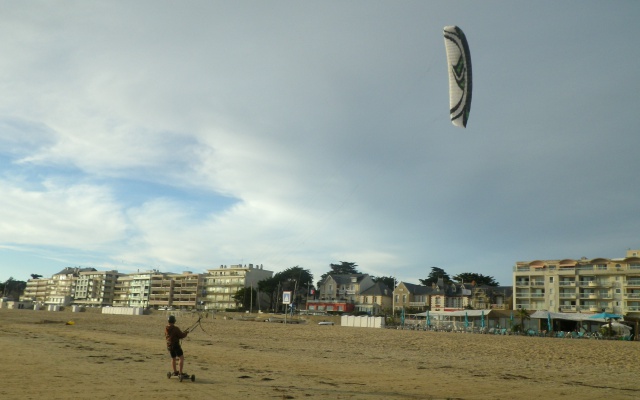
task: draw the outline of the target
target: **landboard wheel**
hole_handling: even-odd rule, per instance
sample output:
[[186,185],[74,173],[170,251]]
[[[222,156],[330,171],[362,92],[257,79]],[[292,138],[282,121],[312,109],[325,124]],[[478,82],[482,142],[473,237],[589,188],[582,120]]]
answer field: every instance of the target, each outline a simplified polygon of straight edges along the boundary
[[172,375],[172,373],[170,372],[167,373],[167,378],[170,379]]
[[190,378],[193,383],[195,380],[195,375],[191,375],[191,376]]

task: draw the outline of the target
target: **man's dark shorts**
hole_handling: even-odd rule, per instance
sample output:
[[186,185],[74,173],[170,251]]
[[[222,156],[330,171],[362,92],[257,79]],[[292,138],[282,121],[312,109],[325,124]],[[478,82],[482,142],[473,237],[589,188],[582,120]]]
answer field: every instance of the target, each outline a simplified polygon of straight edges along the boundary
[[180,345],[176,345],[172,346],[168,346],[167,348],[172,358],[175,358],[183,356],[183,351]]

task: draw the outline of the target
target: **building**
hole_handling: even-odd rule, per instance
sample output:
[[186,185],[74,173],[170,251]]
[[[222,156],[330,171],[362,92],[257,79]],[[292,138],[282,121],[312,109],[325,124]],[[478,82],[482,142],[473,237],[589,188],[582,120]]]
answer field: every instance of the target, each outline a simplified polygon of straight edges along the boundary
[[470,284],[460,283],[444,283],[443,279],[439,278],[437,282],[433,284],[429,293],[429,309],[432,311],[458,311],[470,308],[470,299],[471,295]]
[[200,300],[203,293],[198,289],[202,289],[204,280],[203,281],[204,274],[195,274],[189,271],[179,274],[170,274],[169,278],[173,280],[173,287],[171,304],[174,308],[186,310],[192,310],[199,309]]
[[96,271],[95,268],[68,267],[55,274],[50,278],[28,279],[25,291],[21,298],[25,300],[30,300],[37,304],[44,305],[51,305],[66,306],[72,304],[75,293],[76,282],[81,273]]
[[319,299],[311,299],[307,301],[307,310],[311,312],[324,312],[328,311],[347,312],[352,312],[355,310],[357,301],[363,292],[374,286],[374,282],[368,274],[329,274],[324,280],[320,282],[318,287]]
[[45,304],[46,301],[49,284],[50,279],[46,278],[39,278],[37,279],[30,279],[27,281],[25,290],[23,294],[20,298],[21,301],[31,301],[35,303],[41,304]]
[[166,273],[162,273],[158,271],[154,271],[151,275],[150,282],[149,307],[156,308],[161,308],[172,307],[174,280]]
[[513,304],[514,309],[541,310],[566,313],[598,313],[604,311],[634,317],[640,317],[640,250],[628,250],[624,258],[565,259],[524,261],[517,262],[513,270],[514,293]]
[[115,270],[107,271],[98,271],[97,270],[80,272],[75,284],[75,291],[73,295],[73,304],[83,306],[90,306],[97,307],[112,306],[114,301],[115,288],[118,277],[122,275]]
[[497,286],[475,285],[472,282],[471,289],[471,295],[469,301],[470,307],[477,310],[483,309],[504,310],[508,310],[512,309],[513,288],[510,286]]
[[430,299],[429,298],[429,294],[430,288],[426,286],[414,284],[406,282],[399,282],[393,293],[393,307],[394,313],[403,309],[406,310],[414,310],[418,312],[425,311],[428,309]]
[[148,308],[149,306],[151,282],[151,275],[158,272],[156,271],[148,271],[150,272],[137,273],[119,276],[115,285],[113,307],[137,307]]
[[356,305],[356,311],[365,312],[372,316],[384,314],[386,310],[391,310],[392,306],[392,300],[393,292],[382,282],[376,282],[374,285],[360,293]]
[[[240,304],[233,298],[239,290],[243,288],[251,288],[257,291],[258,282],[273,277],[273,271],[264,270],[262,265],[259,266],[251,264],[246,265],[222,265],[218,268],[207,270],[207,274],[204,274],[200,296],[201,306],[207,310],[216,310],[223,311],[227,309],[237,309]],[[262,297],[258,291],[254,302],[259,310],[262,305]]]
[[393,307],[395,311],[403,310],[414,312],[422,312],[427,310],[436,311],[456,311],[468,309],[480,310],[485,309],[506,310],[511,308],[512,286],[480,286],[473,283],[446,283],[441,279],[436,283],[431,286],[418,285],[405,282],[400,282],[394,290]]

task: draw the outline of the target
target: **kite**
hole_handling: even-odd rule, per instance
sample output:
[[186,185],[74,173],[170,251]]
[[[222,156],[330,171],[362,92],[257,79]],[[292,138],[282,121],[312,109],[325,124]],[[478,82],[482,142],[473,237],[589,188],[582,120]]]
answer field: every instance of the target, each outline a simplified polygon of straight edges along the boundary
[[469,49],[465,34],[458,26],[446,26],[443,30],[448,63],[449,75],[450,113],[450,117],[453,124],[460,127],[466,127],[469,115],[472,95],[472,73],[470,55]]

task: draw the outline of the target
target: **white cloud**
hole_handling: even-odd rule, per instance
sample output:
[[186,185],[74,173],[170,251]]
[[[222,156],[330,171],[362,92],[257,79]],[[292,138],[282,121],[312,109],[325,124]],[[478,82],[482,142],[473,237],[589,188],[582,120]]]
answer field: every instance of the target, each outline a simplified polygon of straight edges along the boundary
[[0,242],[31,246],[41,244],[48,246],[75,247],[89,249],[98,249],[109,242],[118,241],[126,233],[127,221],[107,189],[100,187],[80,184],[67,187],[59,187],[53,182],[44,182],[41,190],[25,190],[11,181],[1,180],[0,185],[0,218]]

